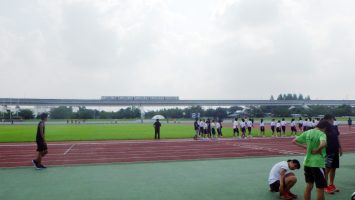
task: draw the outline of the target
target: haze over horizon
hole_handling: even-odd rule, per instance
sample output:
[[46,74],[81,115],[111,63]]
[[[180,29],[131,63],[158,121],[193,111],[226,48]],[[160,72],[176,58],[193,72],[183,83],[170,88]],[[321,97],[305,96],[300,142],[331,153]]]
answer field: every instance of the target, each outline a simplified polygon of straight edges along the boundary
[[0,9],[0,69],[1,75],[0,98],[62,98],[97,99],[103,96],[178,96],[182,99],[224,99],[228,100],[267,99],[272,95],[276,98],[281,93],[292,93],[308,95],[315,100],[346,100],[355,99],[355,86],[354,82],[355,66],[354,52],[355,48],[355,1],[349,0],[338,1],[326,0],[182,0],[62,0],[45,1],[41,0],[3,0]]

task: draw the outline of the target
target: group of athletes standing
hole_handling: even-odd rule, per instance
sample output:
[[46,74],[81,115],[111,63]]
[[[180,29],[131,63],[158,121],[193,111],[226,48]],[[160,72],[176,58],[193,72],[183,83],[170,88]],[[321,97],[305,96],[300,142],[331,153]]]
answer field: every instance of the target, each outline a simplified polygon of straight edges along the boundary
[[[196,119],[194,123],[194,127],[195,133],[194,139],[196,139],[200,137],[207,138],[205,137],[212,138],[218,138],[223,136],[222,131],[223,125],[222,127],[222,122],[221,120],[199,119],[201,120]],[[216,135],[217,132],[217,137]]]

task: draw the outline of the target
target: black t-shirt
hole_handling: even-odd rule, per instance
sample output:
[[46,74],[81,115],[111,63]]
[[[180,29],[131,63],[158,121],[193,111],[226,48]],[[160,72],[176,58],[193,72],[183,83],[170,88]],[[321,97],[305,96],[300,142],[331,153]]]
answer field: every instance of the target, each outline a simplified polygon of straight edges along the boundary
[[160,129],[161,125],[161,123],[159,122],[155,122],[154,125],[155,129]]
[[[45,131],[45,127],[44,122],[40,121],[42,122],[39,122],[37,128],[36,141],[39,141],[44,142]],[[40,133],[41,126],[43,123],[43,138]]]
[[326,153],[329,154],[335,153],[339,153],[340,144],[339,141],[339,137],[338,137],[340,133],[339,132],[338,127],[333,125],[331,129],[327,134],[327,142]]
[[194,129],[197,130],[198,130],[199,126],[197,121],[195,121],[194,124]]

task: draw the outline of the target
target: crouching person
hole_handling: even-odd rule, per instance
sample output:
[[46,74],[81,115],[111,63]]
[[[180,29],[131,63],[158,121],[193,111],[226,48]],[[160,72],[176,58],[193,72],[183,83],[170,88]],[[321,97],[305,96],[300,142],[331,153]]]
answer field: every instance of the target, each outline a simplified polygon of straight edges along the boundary
[[280,162],[275,164],[272,168],[269,175],[268,182],[270,187],[270,191],[273,192],[279,192],[281,197],[282,195],[285,200],[291,200],[298,197],[294,194],[289,190],[297,183],[297,178],[294,173],[291,172],[291,170],[300,169],[300,164],[298,160],[294,159],[292,160],[282,161]]

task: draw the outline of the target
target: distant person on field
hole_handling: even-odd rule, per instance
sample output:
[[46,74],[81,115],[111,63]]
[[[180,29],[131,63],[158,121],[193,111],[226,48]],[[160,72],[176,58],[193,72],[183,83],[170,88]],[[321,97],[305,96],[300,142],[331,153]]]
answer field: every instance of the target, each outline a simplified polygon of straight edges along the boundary
[[41,121],[38,123],[36,137],[37,151],[37,155],[36,159],[32,160],[32,163],[36,169],[44,169],[47,168],[43,165],[42,164],[42,159],[48,152],[47,143],[45,137],[45,123],[48,119],[48,115],[47,113],[43,113],[40,115]]
[[252,137],[251,133],[252,129],[253,123],[249,117],[249,120],[247,122],[248,136],[248,137]]
[[307,184],[304,191],[304,200],[311,200],[311,192],[315,182],[316,186],[317,196],[317,200],[324,200],[324,188],[327,188],[327,182],[325,176],[325,159],[326,155],[325,148],[327,144],[327,139],[326,132],[331,129],[331,125],[327,120],[322,120],[315,129],[307,130],[309,131],[304,132],[293,140],[292,143],[306,149],[306,155],[304,161],[304,172],[306,184]]
[[302,132],[303,128],[302,130],[303,125],[303,121],[301,117],[299,117],[298,125],[299,131],[300,131]]
[[278,122],[276,124],[276,136],[278,133],[281,138],[281,122],[279,119]]
[[291,125],[291,135],[294,135],[292,134],[296,135],[297,133],[297,131],[295,119],[292,119],[291,122],[290,127]]
[[216,138],[216,125],[215,120],[212,120],[211,124],[211,128],[212,138]]
[[306,117],[305,120],[304,120],[302,125],[303,129],[303,133],[304,132],[308,130],[308,120]]
[[207,135],[210,139],[211,137],[211,120],[208,118],[206,122],[207,126]]
[[197,117],[194,123],[194,128],[195,134],[194,139],[197,139],[199,134],[199,125]]
[[155,129],[155,139],[160,139],[160,132],[161,122],[160,124],[159,119],[156,119],[156,121],[153,125]]
[[204,133],[203,134],[203,129],[204,123],[202,119],[200,119],[199,124],[199,136],[202,137]]
[[238,122],[238,118],[235,118],[233,124],[233,137],[239,137],[239,133]]
[[286,124],[287,124],[284,118],[282,118],[281,125],[282,131],[282,133],[285,137],[286,131]]
[[218,138],[222,137],[221,124],[218,120],[216,123],[216,126]]
[[239,125],[240,125],[240,126],[241,131],[242,135],[243,140],[246,136],[245,134],[246,132],[246,125],[245,120],[243,117],[242,120]]
[[220,128],[220,132],[221,136],[223,136],[223,132],[222,131],[223,127],[222,122],[224,121],[220,120],[219,119]]
[[[336,173],[336,169],[339,168],[339,157],[342,156],[342,150],[339,138],[340,133],[338,127],[333,125],[331,125],[331,129],[327,130],[327,134],[326,161],[326,178],[328,185],[325,189],[325,192],[330,194],[334,194],[334,192],[338,192],[339,191],[334,184],[335,175]],[[333,124],[334,122],[334,117],[328,114],[324,116],[324,120],[326,120],[330,123]]]
[[260,123],[259,127],[260,125],[260,135],[264,137],[265,135],[265,126],[264,121],[265,120],[261,119]]
[[290,190],[296,183],[297,182],[297,178],[294,173],[291,172],[291,170],[300,169],[300,164],[298,160],[294,159],[292,160],[282,161],[278,163],[275,164],[270,171],[268,181],[271,193],[272,192],[279,192],[281,197],[282,195],[285,200],[292,200],[293,198],[297,198],[297,195],[293,194]]
[[275,119],[272,119],[271,123],[270,123],[272,134],[272,136],[275,136],[275,128],[276,122],[275,124]]
[[352,119],[349,117],[348,121],[349,131],[351,130],[352,123]]

